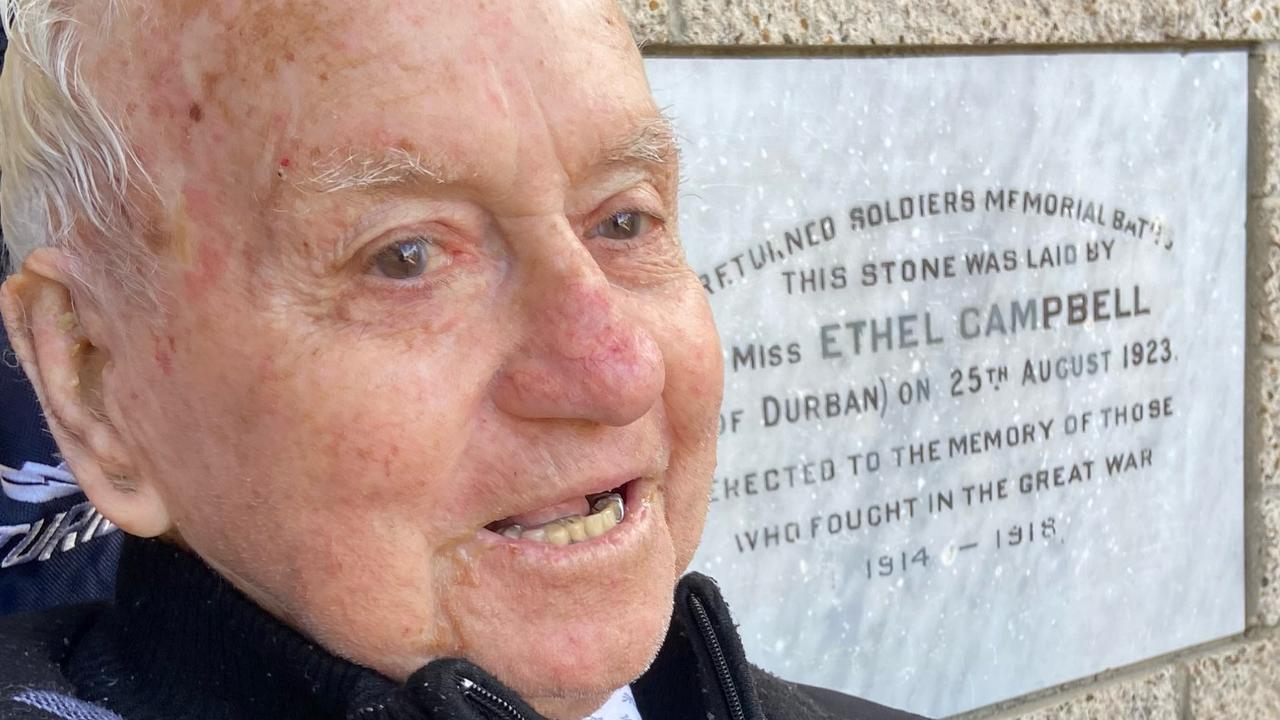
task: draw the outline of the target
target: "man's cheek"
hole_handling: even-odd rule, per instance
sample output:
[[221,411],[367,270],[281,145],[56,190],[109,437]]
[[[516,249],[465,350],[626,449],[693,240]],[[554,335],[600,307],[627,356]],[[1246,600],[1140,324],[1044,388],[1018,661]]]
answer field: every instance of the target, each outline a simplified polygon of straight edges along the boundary
[[723,396],[723,368],[718,344],[687,348],[682,348],[674,363],[682,371],[668,373],[668,386],[665,392],[674,429],[685,443],[696,444],[704,442],[707,434],[714,434],[715,426]]

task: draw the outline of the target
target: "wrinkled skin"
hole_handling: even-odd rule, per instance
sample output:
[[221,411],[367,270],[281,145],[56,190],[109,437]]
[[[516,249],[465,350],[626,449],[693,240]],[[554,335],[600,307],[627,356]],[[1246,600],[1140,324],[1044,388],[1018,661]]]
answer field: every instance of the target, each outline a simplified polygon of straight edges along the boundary
[[[71,290],[100,368],[101,405],[126,478],[159,497],[164,522],[122,521],[186,544],[263,607],[341,655],[401,680],[436,656],[463,656],[484,667],[553,717],[581,717],[647,668],[665,632],[674,584],[691,559],[704,519],[721,387],[721,354],[704,295],[684,260],[676,233],[676,163],[613,158],[608,149],[658,116],[625,22],[611,3],[593,0],[502,1],[375,0],[368,2],[148,3],[113,20],[109,45],[88,75],[119,114],[159,192],[150,242],[159,254],[160,311],[128,304],[112,290]],[[504,541],[482,528],[493,521],[637,478],[627,523],[593,543],[563,548]],[[433,158],[446,180],[322,192],[313,180],[341,158],[391,151]],[[378,252],[408,238],[427,238],[431,266],[421,278],[397,279],[379,273]],[[635,238],[612,240],[593,231],[622,210],[646,219]],[[94,487],[103,507],[128,507],[117,486]],[[92,476],[93,449],[70,453],[73,468]],[[28,369],[64,361],[27,349]],[[58,257],[37,256],[30,267],[57,267]]]

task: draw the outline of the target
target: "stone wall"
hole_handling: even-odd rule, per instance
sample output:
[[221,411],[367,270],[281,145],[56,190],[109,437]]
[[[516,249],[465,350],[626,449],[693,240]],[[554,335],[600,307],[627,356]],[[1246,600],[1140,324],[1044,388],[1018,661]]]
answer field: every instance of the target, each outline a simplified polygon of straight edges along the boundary
[[639,40],[650,54],[749,56],[788,54],[821,55],[994,52],[1013,49],[1041,51],[1146,47],[1177,49],[1244,47],[1251,49],[1249,261],[1250,342],[1246,383],[1246,525],[1247,629],[1242,635],[1143,662],[966,714],[964,718],[1034,719],[1137,718],[1157,720],[1280,719],[1280,0],[901,0],[623,0]]

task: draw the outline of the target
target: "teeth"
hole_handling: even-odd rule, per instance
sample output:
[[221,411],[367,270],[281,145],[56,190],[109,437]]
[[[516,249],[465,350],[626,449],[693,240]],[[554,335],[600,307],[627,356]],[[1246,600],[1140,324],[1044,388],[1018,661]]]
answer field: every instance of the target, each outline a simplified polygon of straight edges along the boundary
[[611,510],[607,510],[588,517],[593,517],[598,519],[601,534],[605,533],[620,524],[621,516],[620,511]]
[[572,541],[575,542],[582,542],[588,539],[586,529],[586,525],[582,517],[574,515],[561,520],[561,524],[566,528]]
[[600,514],[593,514],[584,518],[584,530],[587,537],[597,537],[603,534],[608,529],[605,525],[605,518]]
[[575,515],[546,523],[540,526],[526,529],[519,525],[513,525],[501,530],[500,534],[509,539],[531,541],[560,546],[587,541],[605,534],[621,523],[625,513],[622,497],[614,492],[588,497],[593,513],[585,517]]
[[568,545],[571,541],[571,536],[569,531],[561,521],[554,521],[545,525],[546,535],[546,542],[550,544],[559,546]]

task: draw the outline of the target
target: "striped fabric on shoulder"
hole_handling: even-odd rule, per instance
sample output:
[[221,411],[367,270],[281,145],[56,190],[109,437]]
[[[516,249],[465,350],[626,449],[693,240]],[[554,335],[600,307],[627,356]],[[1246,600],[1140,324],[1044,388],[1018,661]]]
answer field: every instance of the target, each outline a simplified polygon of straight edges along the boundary
[[124,720],[115,713],[70,696],[46,690],[25,690],[11,698],[16,702],[31,706],[62,720]]

